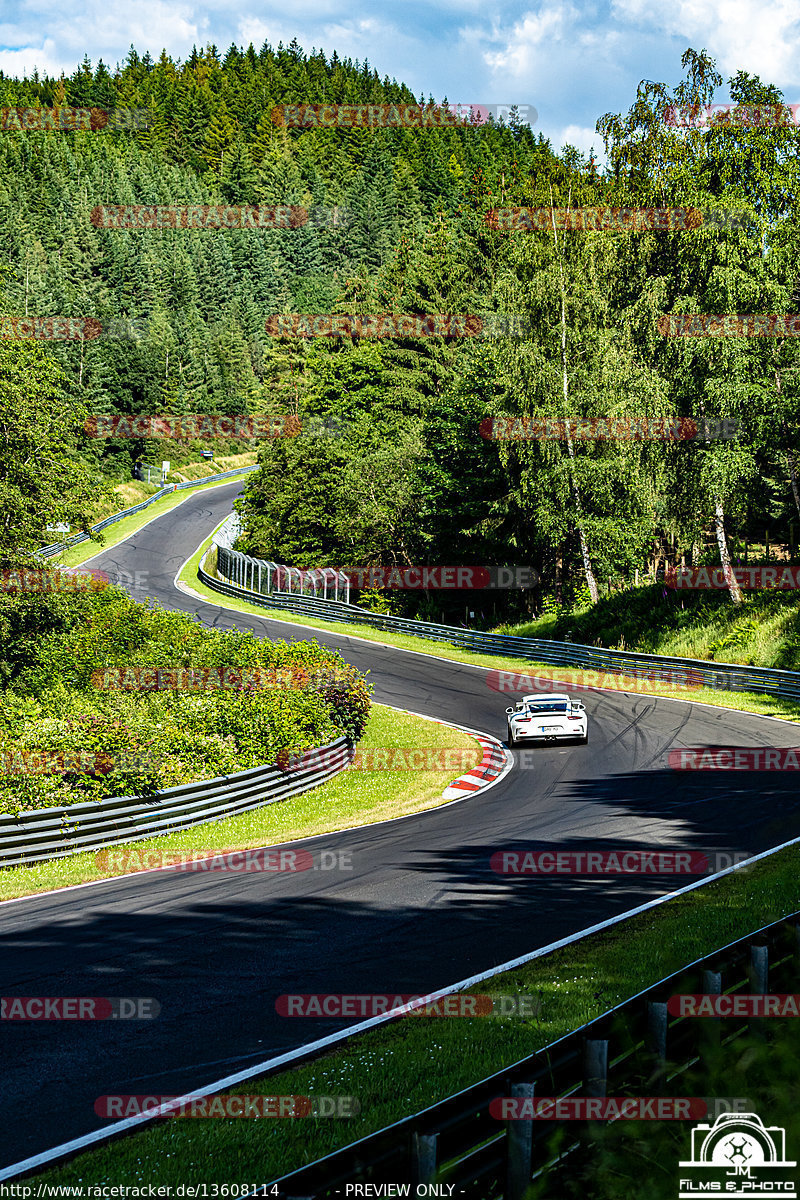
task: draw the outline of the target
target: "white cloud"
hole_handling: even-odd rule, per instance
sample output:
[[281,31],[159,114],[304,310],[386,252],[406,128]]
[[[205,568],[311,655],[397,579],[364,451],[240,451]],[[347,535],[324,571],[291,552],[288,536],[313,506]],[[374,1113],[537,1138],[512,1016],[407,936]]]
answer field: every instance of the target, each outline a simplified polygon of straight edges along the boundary
[[560,133],[551,138],[554,149],[558,152],[564,146],[568,144],[577,148],[588,158],[593,147],[596,163],[599,170],[602,166],[604,155],[604,147],[601,135],[595,131],[594,127],[585,127],[572,124],[564,127]]
[[[27,46],[16,49],[0,49],[0,69],[8,76],[20,77],[24,75],[31,76],[37,67],[40,75],[60,75],[62,71],[75,69],[71,56],[68,61],[58,51],[54,38],[46,38],[40,46]],[[65,64],[69,61],[69,69]]]
[[544,133],[556,149],[569,141],[586,154],[594,143],[599,156],[602,144],[592,125],[606,111],[628,112],[643,76],[675,84],[682,75],[680,56],[687,46],[706,47],[726,77],[742,69],[787,89],[789,103],[800,98],[792,93],[800,44],[800,10],[796,0],[634,0],[498,0],[490,7],[480,0],[404,0],[392,8],[379,9],[363,0],[296,0],[291,6],[264,0],[251,8],[233,0],[142,0],[126,5],[108,0],[83,0],[79,19],[58,0],[1,0],[0,68],[11,77],[33,72],[71,75],[86,53],[95,66],[100,56],[110,68],[124,59],[131,44],[157,58],[162,50],[185,61],[193,46],[214,42],[222,54],[231,45],[289,44],[295,37],[307,53],[313,48],[370,63],[378,74],[406,83],[414,93],[464,103],[533,105],[539,111],[535,131]]
[[516,78],[531,71],[542,55],[552,58],[556,45],[562,43],[566,33],[577,23],[579,12],[570,4],[566,3],[542,8],[538,13],[526,13],[506,35],[496,33],[493,40],[505,40],[505,45],[495,51],[486,51],[483,56],[486,63],[493,71],[511,75]]
[[[164,48],[175,57],[185,58],[195,43],[201,45],[210,37],[208,16],[195,16],[190,5],[167,3],[163,0],[142,0],[134,7],[121,9],[102,0],[90,0],[83,9],[81,21],[76,21],[67,8],[53,0],[29,0],[26,12],[16,24],[6,21],[0,28],[0,69],[10,74],[31,74],[35,64],[42,72],[71,74],[87,53],[94,65],[101,57],[108,67],[125,58],[132,43],[142,55],[148,49],[156,58]],[[30,27],[33,23],[46,26],[49,35],[39,45],[35,44],[36,33],[31,34]]]
[[721,73],[727,77],[741,70],[760,75],[763,81],[785,86],[793,84],[796,78],[796,66],[800,44],[800,11],[795,0],[612,0],[614,17],[619,20],[647,26],[649,30],[660,30],[698,48],[706,46],[716,59]]

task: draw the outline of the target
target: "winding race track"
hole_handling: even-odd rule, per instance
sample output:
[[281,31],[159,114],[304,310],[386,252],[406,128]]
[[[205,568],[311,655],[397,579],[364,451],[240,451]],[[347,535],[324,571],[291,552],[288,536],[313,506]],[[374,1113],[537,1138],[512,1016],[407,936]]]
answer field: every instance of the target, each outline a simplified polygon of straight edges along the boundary
[[[159,999],[162,1014],[153,1021],[1,1022],[3,1085],[0,1094],[0,1168],[107,1124],[93,1112],[96,1097],[109,1094],[181,1094],[349,1024],[353,1019],[289,1019],[276,1014],[275,999],[283,993],[425,993],[475,974],[690,882],[685,876],[501,876],[490,870],[489,858],[497,849],[664,849],[698,852],[757,852],[800,834],[794,772],[674,772],[667,766],[667,751],[687,745],[791,746],[798,741],[793,725],[682,702],[608,692],[585,694],[591,737],[589,746],[540,746],[533,769],[514,769],[487,793],[421,815],[305,841],[305,849],[350,852],[353,869],[272,874],[155,872],[0,905],[0,996],[149,996]],[[230,510],[240,482],[192,497],[92,563],[110,572],[128,571],[136,598],[153,597],[165,607],[190,612],[216,628],[253,628],[259,637],[317,638],[372,675],[376,700],[505,737],[505,697],[489,689],[483,670],[217,607],[174,588],[176,570]]]

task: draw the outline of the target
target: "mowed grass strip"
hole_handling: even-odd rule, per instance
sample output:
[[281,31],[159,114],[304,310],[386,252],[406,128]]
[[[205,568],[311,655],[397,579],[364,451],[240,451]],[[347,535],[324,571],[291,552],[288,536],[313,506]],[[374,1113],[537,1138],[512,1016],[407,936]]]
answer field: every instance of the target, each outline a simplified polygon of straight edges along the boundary
[[[290,799],[176,833],[135,842],[103,851],[82,853],[32,866],[0,869],[0,901],[130,872],[147,865],[147,853],[232,850],[275,845],[305,837],[356,827],[432,808],[445,803],[441,793],[453,779],[481,761],[482,751],[478,741],[463,732],[377,704],[372,708],[365,733],[357,749],[365,758],[365,770],[352,765],[321,786]],[[402,749],[430,750],[433,764],[439,751],[454,751],[443,758],[447,769],[371,769],[370,752],[396,749],[395,761],[405,761]],[[113,866],[123,860],[129,864],[120,871]]]
[[[468,651],[447,643],[372,628],[366,624],[330,622],[280,609],[271,609],[221,594],[203,584],[197,576],[199,562],[211,543],[210,536],[181,569],[179,579],[200,597],[221,607],[301,626],[361,639],[394,648],[411,650],[455,662],[526,675],[540,675],[549,680],[564,678],[566,691],[571,691],[569,681],[573,672],[580,672],[580,668],[556,667],[532,659]],[[745,692],[730,692],[706,687],[692,688],[672,687],[657,680],[631,681],[628,690],[640,694],[704,704],[792,721],[800,721],[800,702],[771,695]],[[624,678],[612,672],[592,672],[586,674],[586,682],[607,682],[614,688],[624,692]],[[521,693],[498,693],[498,710],[512,705]]]
[[[280,1096],[345,1096],[358,1098],[362,1109],[356,1118],[250,1119],[202,1118],[159,1119],[133,1135],[36,1175],[37,1182],[65,1185],[128,1184],[166,1185],[271,1181],[464,1088],[534,1052],[689,963],[769,923],[800,910],[800,878],[797,849],[793,847],[702,888],[670,900],[655,909],[472,988],[470,994],[514,994],[534,997],[540,1009],[533,1019],[407,1016],[358,1036],[304,1066],[240,1085],[229,1094]],[[507,921],[516,920],[514,892],[525,887],[524,878],[497,879],[498,900]],[[314,1021],[298,1018],[298,1043],[315,1039]],[[573,881],[576,904],[583,888],[587,888],[586,913],[590,920],[589,881]],[[298,992],[303,992],[302,973],[298,964]]]

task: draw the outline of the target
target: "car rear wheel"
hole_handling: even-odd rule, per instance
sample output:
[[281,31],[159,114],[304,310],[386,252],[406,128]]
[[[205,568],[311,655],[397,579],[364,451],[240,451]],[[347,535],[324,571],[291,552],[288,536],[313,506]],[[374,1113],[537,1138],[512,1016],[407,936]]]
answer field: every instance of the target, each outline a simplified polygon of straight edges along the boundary
[[513,732],[512,731],[510,725],[507,728],[507,741],[509,748],[514,748],[516,744]]

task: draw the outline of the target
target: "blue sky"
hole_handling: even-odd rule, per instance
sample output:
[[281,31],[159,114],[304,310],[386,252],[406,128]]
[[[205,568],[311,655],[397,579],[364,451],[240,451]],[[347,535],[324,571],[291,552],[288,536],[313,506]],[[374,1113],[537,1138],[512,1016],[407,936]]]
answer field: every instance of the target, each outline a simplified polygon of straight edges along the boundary
[[[579,5],[559,0],[532,4],[477,0],[435,0],[434,4],[395,0],[380,7],[362,0],[300,0],[244,6],[240,0],[214,0],[201,4],[147,0],[86,0],[74,7],[59,0],[2,0],[0,7],[0,69],[13,76],[39,71],[72,73],[86,52],[94,63],[101,57],[110,68],[123,59],[131,44],[157,57],[163,48],[174,58],[185,58],[193,46],[214,42],[222,52],[231,44],[289,43],[295,36],[306,51],[316,48],[368,62],[381,74],[407,83],[415,93],[460,103],[534,105],[539,115],[534,128],[549,137],[557,150],[568,141],[587,153],[592,145],[601,154],[603,145],[593,126],[603,112],[627,112],[643,77],[675,85],[681,76],[680,56],[688,46],[709,51],[725,79],[742,69],[782,88],[787,103],[799,102],[800,5],[794,0],[617,0]],[[727,88],[719,90],[716,101],[728,100]]]

